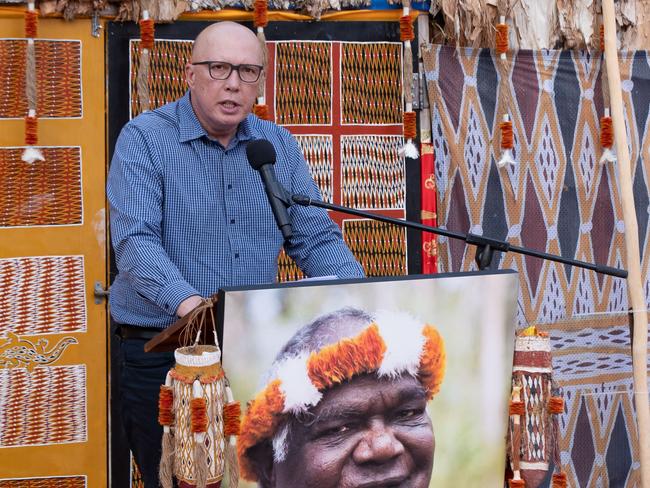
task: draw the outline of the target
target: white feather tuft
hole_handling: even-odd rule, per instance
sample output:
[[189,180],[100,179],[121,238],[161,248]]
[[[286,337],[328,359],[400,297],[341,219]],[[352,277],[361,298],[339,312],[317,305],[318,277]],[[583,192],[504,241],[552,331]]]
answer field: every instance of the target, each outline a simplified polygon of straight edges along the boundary
[[289,424],[285,422],[285,424],[277,431],[273,437],[272,442],[274,458],[274,463],[279,463],[283,462],[286,458],[288,450],[288,444]]
[[420,156],[417,148],[410,138],[399,151],[400,156],[412,159],[416,159]]
[[192,398],[202,398],[203,396],[203,389],[200,381],[198,379],[193,382],[192,389]]
[[419,368],[420,358],[425,343],[425,339],[421,332],[423,324],[406,312],[379,311],[376,315],[376,323],[386,346],[386,352],[378,373],[379,377],[387,377],[394,378],[404,373],[416,376]]
[[505,149],[501,157],[497,163],[497,166],[500,168],[504,167],[507,164],[513,165],[517,164],[513,157],[512,150],[510,149]]
[[313,384],[307,374],[307,368],[308,352],[301,355],[289,358],[278,364],[275,368],[277,377],[281,382],[280,388],[285,397],[284,408],[283,413],[289,412],[295,414],[299,412],[304,411],[311,406],[316,405],[323,396]]
[[612,163],[617,161],[617,157],[615,153],[613,152],[613,148],[605,148],[601,157],[599,161],[601,163],[599,164],[604,164],[608,162]]
[[45,159],[42,152],[38,149],[34,147],[30,146],[25,149],[22,154],[21,159],[25,162],[29,164],[33,164],[37,161],[44,161]]

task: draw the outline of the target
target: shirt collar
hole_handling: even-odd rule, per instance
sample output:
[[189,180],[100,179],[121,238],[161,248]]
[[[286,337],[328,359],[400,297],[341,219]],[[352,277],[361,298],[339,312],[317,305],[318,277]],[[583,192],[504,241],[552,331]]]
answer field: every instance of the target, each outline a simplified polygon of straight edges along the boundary
[[178,102],[178,117],[180,132],[180,142],[185,142],[205,136],[207,136],[207,133],[200,123],[192,107],[190,99],[190,92],[188,89],[185,94]]
[[[187,90],[185,94],[178,102],[178,113],[180,133],[180,142],[185,142],[203,137],[208,137],[207,132],[200,123],[192,107],[190,97],[190,90]],[[250,124],[251,113],[239,124],[237,132],[230,144],[252,139]]]

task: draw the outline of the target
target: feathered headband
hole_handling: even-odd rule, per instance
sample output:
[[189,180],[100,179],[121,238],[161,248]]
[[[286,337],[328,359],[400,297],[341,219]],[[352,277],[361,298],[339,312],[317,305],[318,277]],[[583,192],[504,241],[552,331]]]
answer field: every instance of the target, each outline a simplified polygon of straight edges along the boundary
[[379,377],[395,378],[407,374],[417,378],[424,388],[429,400],[439,391],[445,373],[446,361],[444,342],[437,329],[428,324],[423,326],[405,313],[384,313],[355,337],[346,338],[315,351],[284,359],[275,364],[273,378],[249,405],[248,410],[243,420],[237,446],[241,475],[252,482],[258,480],[248,455],[249,449],[265,440],[272,439],[279,427],[288,415],[303,412],[319,403],[325,390],[361,374],[376,372]]

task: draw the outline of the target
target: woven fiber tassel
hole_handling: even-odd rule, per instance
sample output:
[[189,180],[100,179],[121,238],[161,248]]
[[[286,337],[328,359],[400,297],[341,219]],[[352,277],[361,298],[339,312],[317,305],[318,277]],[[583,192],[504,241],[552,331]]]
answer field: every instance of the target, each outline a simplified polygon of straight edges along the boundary
[[139,66],[136,83],[137,83],[138,99],[141,112],[146,112],[150,110],[149,74],[150,70],[150,55],[154,45],[154,21],[150,18],[148,10],[142,10],[142,18],[139,23],[141,40],[140,44],[139,61]]
[[[267,50],[264,29],[268,24],[268,5],[267,0],[255,0],[254,4],[253,19],[254,26],[256,27],[258,40],[263,54],[263,64],[266,70],[267,60]],[[271,120],[269,108],[265,100],[265,92],[266,86],[265,79],[259,80],[257,102],[253,108],[253,113],[259,118],[265,120]]]
[[504,114],[503,121],[500,125],[501,137],[501,148],[502,152],[501,157],[497,163],[497,166],[501,168],[508,164],[512,165],[516,164],[513,154],[514,140],[513,127],[508,114]]
[[200,381],[196,380],[193,385],[193,394],[194,398],[191,401],[190,409],[191,413],[191,429],[194,436],[194,454],[193,465],[195,478],[196,488],[205,488],[207,484],[208,474],[208,458],[209,454],[205,442],[205,435],[207,431],[208,420],[207,409],[207,402],[203,397],[203,392]]
[[34,38],[37,36],[38,28],[38,12],[36,11],[34,2],[29,2],[25,14],[25,35],[27,39],[26,57],[25,86],[25,94],[27,101],[28,109],[28,113],[25,119],[25,143],[26,147],[22,154],[21,159],[28,164],[32,164],[38,161],[44,161],[44,156],[40,149],[35,147],[38,143],[37,94],[36,55]]
[[617,158],[613,149],[614,143],[613,121],[611,117],[609,108],[604,108],[604,115],[600,120],[600,141],[603,152],[600,159],[600,163],[604,164],[608,162],[616,162]]
[[605,42],[604,25],[601,24],[599,30],[599,46],[602,54],[601,67],[601,87],[603,99],[604,113],[600,120],[600,143],[603,150],[602,154],[599,160],[600,164],[613,163],[617,161],[617,156],[614,150],[614,139],[613,122],[610,113],[610,97],[606,63],[605,60]]
[[239,402],[235,402],[231,388],[228,384],[225,389],[226,393],[226,404],[224,407],[224,434],[229,437],[229,441],[226,446],[225,457],[225,463],[230,483],[230,488],[237,488],[239,477],[239,466],[237,456],[236,440],[235,436],[240,435],[241,425],[241,406]]
[[525,487],[525,483],[520,477],[520,465],[519,448],[521,441],[521,422],[522,418],[525,413],[525,406],[521,399],[521,386],[517,385],[512,387],[511,400],[509,406],[509,415],[512,419],[512,433],[509,439],[509,453],[511,461],[511,466],[515,477],[509,481],[509,488]]
[[412,90],[413,68],[413,62],[411,42],[414,38],[414,32],[410,15],[410,0],[403,0],[403,11],[400,20],[400,39],[403,43],[403,93],[405,104],[403,119],[403,131],[405,142],[399,153],[406,158],[417,159],[419,156],[419,152],[414,142],[417,134],[416,129],[416,114],[413,110],[413,97]]
[[167,373],[166,383],[160,387],[159,398],[159,413],[158,422],[163,428],[161,459],[159,467],[159,477],[160,483],[163,488],[173,488],[173,471],[174,441],[171,430],[174,421],[173,410],[173,388],[171,382],[171,376]]
[[505,22],[505,16],[500,16],[500,20],[496,27],[496,37],[495,42],[496,50],[502,60],[505,60],[509,45],[508,30],[508,26]]
[[565,473],[561,472],[559,473],[553,474],[552,479],[552,488],[566,488],[567,486],[567,478]]

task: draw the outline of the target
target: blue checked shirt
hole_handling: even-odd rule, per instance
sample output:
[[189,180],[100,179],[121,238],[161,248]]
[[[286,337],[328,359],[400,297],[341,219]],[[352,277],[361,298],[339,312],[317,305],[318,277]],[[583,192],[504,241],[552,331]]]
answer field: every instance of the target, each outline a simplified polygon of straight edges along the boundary
[[[210,296],[221,287],[273,283],[277,273],[277,258],[284,241],[275,222],[260,176],[248,163],[245,151],[247,140],[263,138],[269,140],[277,152],[276,172],[279,182],[292,192],[320,198],[320,193],[310,174],[297,143],[287,130],[251,115],[244,120],[227,148],[210,139],[194,114],[188,92],[179,100],[137,117],[124,127],[117,141],[107,183],[112,241],[119,273],[111,287],[110,306],[112,316],[117,323],[162,328],[177,320],[175,312],[182,301],[192,295]],[[294,234],[286,250],[308,277],[334,275],[342,278],[363,277],[363,270],[344,243],[339,228],[330,219],[325,210],[309,207],[292,206],[289,210]]]

